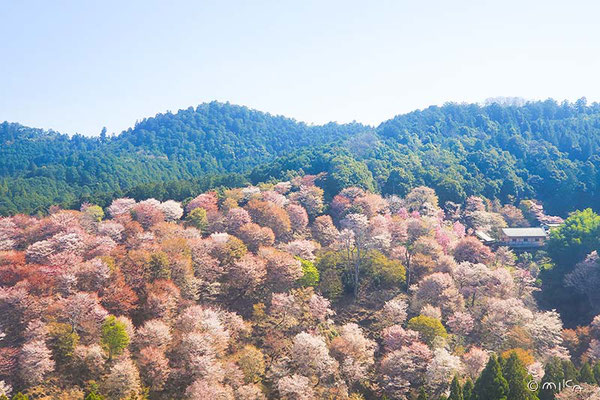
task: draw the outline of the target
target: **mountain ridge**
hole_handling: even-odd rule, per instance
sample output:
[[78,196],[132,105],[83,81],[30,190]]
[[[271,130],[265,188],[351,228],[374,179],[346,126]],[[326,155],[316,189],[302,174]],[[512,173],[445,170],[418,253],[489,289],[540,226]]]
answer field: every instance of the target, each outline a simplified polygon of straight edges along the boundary
[[575,103],[548,100],[517,105],[492,103],[487,105],[449,103],[398,115],[374,127],[355,123],[314,125],[229,103],[212,102],[146,118],[116,136],[87,137],[80,135],[71,136],[6,122],[0,125],[0,213],[42,212],[54,203],[70,207],[101,194],[123,195],[141,185],[195,179],[212,174],[247,174],[255,182],[284,178],[285,174],[326,172],[340,179],[328,183],[330,193],[364,177],[363,187],[372,187],[384,194],[404,194],[416,185],[428,185],[440,191],[442,200],[462,203],[468,195],[478,194],[507,203],[529,198],[538,198],[548,204],[555,213],[565,214],[569,211],[597,203],[600,138],[600,104],[587,105],[584,99]]

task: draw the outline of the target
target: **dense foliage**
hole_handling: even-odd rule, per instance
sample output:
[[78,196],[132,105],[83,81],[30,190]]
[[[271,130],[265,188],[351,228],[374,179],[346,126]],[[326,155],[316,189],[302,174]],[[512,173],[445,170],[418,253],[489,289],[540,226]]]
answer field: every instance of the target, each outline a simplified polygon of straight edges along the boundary
[[[137,123],[135,127],[111,138],[104,131],[100,137],[68,136],[5,122],[0,125],[0,214],[45,211],[52,203],[70,206],[88,200],[110,202],[109,196],[119,196],[138,185],[194,178],[204,174],[246,172],[255,166],[297,149],[327,143],[346,138],[365,129],[360,124],[311,126],[286,118],[251,110],[245,107],[213,102],[173,113],[160,114]],[[194,185],[186,185],[186,190],[195,189]]]
[[[576,329],[564,329],[558,312],[539,309],[533,295],[539,289],[536,279],[549,260],[542,254],[516,254],[504,247],[491,250],[471,236],[476,229],[493,233],[508,223],[526,226],[529,218],[548,218],[534,202],[524,202],[520,208],[470,196],[462,207],[444,211],[434,190],[419,186],[403,196],[381,196],[358,187],[345,188],[327,202],[315,176],[304,175],[288,181],[204,192],[182,203],[171,200],[117,198],[104,208],[86,203],[77,211],[52,207],[46,216],[14,215],[0,220],[0,398],[27,399],[221,399],[225,400],[400,399],[506,400],[569,399],[600,389],[600,317]],[[551,238],[564,245],[549,253],[556,261],[578,241],[569,239],[586,233],[573,215]],[[597,216],[585,211],[580,217],[593,227]]]
[[78,206],[86,201],[106,206],[115,197],[160,197],[181,200],[222,184],[226,186],[243,185],[245,177],[238,175],[210,177],[204,175],[231,173],[249,174],[254,183],[285,179],[304,173],[327,173],[317,184],[325,189],[328,199],[345,187],[356,186],[386,194],[406,195],[412,188],[423,185],[435,188],[441,201],[464,202],[468,196],[479,195],[513,204],[528,198],[538,198],[551,213],[565,216],[570,211],[600,205],[600,104],[588,104],[582,99],[575,103],[533,102],[520,106],[492,104],[486,106],[450,104],[398,116],[373,129],[359,124],[313,126],[228,104],[212,103],[147,119],[117,136],[84,137],[78,134],[72,137],[7,123],[0,124],[0,214],[47,212],[49,205]]
[[595,103],[588,107],[583,99],[574,104],[566,102],[559,104],[552,100],[528,103],[522,106],[507,106],[492,104],[487,106],[448,104],[402,115],[383,123],[373,131],[354,136],[344,142],[344,146],[327,146],[315,149],[305,149],[257,169],[252,176],[255,182],[264,181],[270,177],[285,178],[289,171],[301,170],[313,174],[329,172],[328,182],[324,183],[328,192],[336,193],[340,185],[352,184],[368,188],[375,186],[384,194],[404,195],[415,186],[424,185],[434,188],[443,203],[450,201],[461,203],[470,195],[480,195],[506,203],[528,198],[538,198],[553,213],[564,215],[569,211],[593,206],[597,208],[600,201],[600,105]]

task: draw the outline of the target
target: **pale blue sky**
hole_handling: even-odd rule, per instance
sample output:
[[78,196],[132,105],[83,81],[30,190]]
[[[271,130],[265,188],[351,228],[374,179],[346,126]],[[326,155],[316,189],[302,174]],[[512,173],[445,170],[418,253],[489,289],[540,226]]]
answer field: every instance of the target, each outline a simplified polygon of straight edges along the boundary
[[213,100],[226,101],[314,123],[359,121],[373,125],[400,113],[448,101],[475,102],[497,96],[519,96],[531,99],[576,99],[585,95],[589,101],[600,100],[600,4],[596,1],[511,0],[493,1],[324,1],[299,0],[293,1],[52,1],[0,0],[0,119],[69,133],[98,134],[103,125],[111,132],[120,132],[144,117]]

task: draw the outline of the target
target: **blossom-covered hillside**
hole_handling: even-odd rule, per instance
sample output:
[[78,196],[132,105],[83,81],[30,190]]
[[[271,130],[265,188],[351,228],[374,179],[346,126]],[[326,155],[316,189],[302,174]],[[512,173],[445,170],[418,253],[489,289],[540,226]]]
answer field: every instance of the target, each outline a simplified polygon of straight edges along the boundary
[[182,204],[172,201],[117,199],[106,209],[87,204],[78,211],[54,209],[44,218],[19,215],[0,219],[0,395],[21,399],[290,399],[443,399],[554,399],[556,389],[537,390],[545,383],[567,379],[592,392],[600,373],[596,360],[600,357],[600,320],[576,330],[564,330],[558,313],[539,309],[533,296],[543,256],[525,253],[518,256],[507,248],[489,249],[472,235],[476,229],[494,234],[503,226],[528,226],[523,210],[473,197],[462,207],[442,210],[433,189],[416,187],[404,198],[382,196],[356,188],[345,188],[327,205],[313,175],[301,177],[289,182],[204,193]]

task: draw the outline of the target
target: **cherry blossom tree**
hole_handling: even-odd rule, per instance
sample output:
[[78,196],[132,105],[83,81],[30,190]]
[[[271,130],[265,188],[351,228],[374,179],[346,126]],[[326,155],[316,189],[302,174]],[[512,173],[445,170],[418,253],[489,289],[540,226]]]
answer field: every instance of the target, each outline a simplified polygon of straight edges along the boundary
[[329,215],[322,215],[315,219],[312,225],[312,233],[314,238],[324,246],[329,246],[333,244],[336,240],[339,235],[337,228],[335,227],[331,218]]
[[132,216],[135,221],[139,222],[141,226],[145,229],[147,229],[156,224],[164,220],[165,216],[161,208],[161,203],[154,199],[149,199],[141,202],[132,207],[130,211]]
[[439,395],[445,392],[448,388],[453,377],[461,373],[463,368],[460,358],[451,354],[444,348],[435,349],[433,358],[427,367],[426,374],[427,386],[431,389],[431,393]]
[[289,254],[276,249],[274,248],[264,247],[259,250],[259,256],[265,259],[267,271],[267,281],[276,289],[286,288],[292,285],[295,281],[301,277],[303,273],[301,263],[299,261]]
[[208,213],[218,212],[218,200],[216,192],[207,192],[209,193],[204,193],[197,196],[188,203],[186,207],[186,210],[188,213],[197,208],[202,208]]
[[413,189],[409,192],[405,198],[405,203],[407,208],[409,212],[416,211],[420,211],[424,208],[426,208],[426,203],[434,207],[438,207],[438,198],[433,189],[424,186],[420,186]]
[[361,265],[364,257],[366,256],[368,219],[364,214],[353,213],[345,216],[341,223],[343,230],[340,234],[340,242],[344,248],[347,259],[348,267],[353,283],[354,296],[357,297],[359,289]]
[[135,343],[139,348],[150,347],[154,347],[160,349],[165,349],[170,345],[172,338],[171,328],[164,322],[158,319],[147,320],[137,331],[135,338]]
[[99,234],[109,237],[117,243],[122,241],[125,229],[123,225],[117,222],[113,221],[102,221],[98,226],[97,230]]
[[298,372],[306,376],[316,376],[320,378],[324,378],[335,373],[337,369],[337,363],[330,355],[326,344],[323,338],[304,332],[297,334],[294,339],[291,351],[291,357]]
[[273,245],[275,240],[275,236],[271,228],[267,227],[262,227],[253,223],[247,223],[238,228],[238,234],[239,237],[246,245],[250,251],[256,252],[261,247],[269,247]]
[[474,326],[474,320],[472,316],[467,312],[457,311],[448,317],[447,324],[450,328],[452,332],[459,335],[466,336],[473,330]]
[[285,208],[289,216],[291,225],[291,229],[296,233],[302,233],[306,228],[308,224],[308,215],[306,210],[302,206],[295,204],[289,204]]
[[312,400],[316,399],[312,385],[309,378],[298,374],[284,377],[278,381],[277,385],[279,393],[282,399],[287,400]]
[[480,295],[487,295],[487,286],[491,279],[491,271],[483,264],[474,264],[467,262],[463,262],[458,265],[453,274],[459,287],[460,292],[468,299],[471,306],[473,306]]
[[18,235],[18,228],[14,222],[9,218],[0,218],[0,251],[12,250],[16,247]]
[[435,307],[429,304],[425,304],[420,310],[420,315],[440,320],[442,319],[442,315],[441,310],[439,307]]
[[12,387],[9,384],[2,380],[0,380],[0,396],[5,396],[8,398],[10,395],[12,391]]
[[26,258],[29,263],[33,263],[44,264],[48,263],[50,258],[56,251],[54,244],[48,240],[44,240],[31,244],[27,249],[26,254]]
[[400,298],[395,298],[386,302],[380,314],[380,322],[384,327],[393,325],[398,324],[403,324],[406,320],[407,316],[408,304],[404,299]]
[[156,347],[144,347],[139,351],[138,363],[143,382],[154,391],[158,391],[162,390],[171,372],[169,365],[169,361],[162,350]]
[[136,202],[134,199],[126,198],[120,198],[114,200],[108,208],[107,210],[110,216],[114,218],[118,217],[122,215],[129,214],[132,208],[135,206]]
[[252,200],[247,204],[247,209],[253,220],[258,224],[262,226],[271,228],[278,240],[281,240],[287,237],[291,232],[291,222],[288,213],[281,207],[274,203],[257,200]]
[[337,359],[340,365],[341,372],[348,382],[353,383],[365,378],[369,369],[374,363],[374,354],[376,347],[375,343],[365,337],[360,327],[354,323],[348,323],[339,328],[339,336],[331,342],[332,352]]
[[92,379],[98,379],[104,372],[104,368],[107,356],[104,350],[99,344],[94,344],[89,346],[79,345],[74,349],[74,355],[75,365],[77,366],[78,370],[82,377],[86,377]]
[[487,311],[481,322],[484,334],[483,338],[492,349],[499,349],[507,338],[507,333],[516,326],[523,326],[532,320],[533,316],[532,311],[525,307],[522,301],[514,298],[504,299],[499,299],[493,298],[488,300],[487,307]]
[[542,354],[547,351],[563,344],[563,335],[562,337],[563,327],[562,322],[558,313],[554,310],[550,311],[542,312],[536,312],[526,326],[534,342],[536,349]]
[[54,370],[55,364],[51,357],[53,355],[46,345],[43,340],[33,340],[24,344],[22,348],[19,357],[20,376],[23,381],[30,385],[35,385],[41,383],[47,374]]
[[296,240],[289,242],[281,247],[287,252],[295,256],[299,257],[306,260],[313,261],[316,259],[315,253],[319,248],[318,243],[312,241],[306,240]]
[[597,253],[597,251],[593,251],[592,253],[588,254],[584,260],[577,264],[573,270],[565,276],[565,285],[574,289],[573,290],[585,296],[592,308],[592,312],[596,314],[600,313],[600,305],[599,307],[600,297],[599,292],[597,288],[600,283],[600,273],[598,272],[600,264],[600,257]]
[[323,189],[313,185],[301,185],[299,191],[294,193],[290,197],[293,201],[297,201],[306,211],[311,218],[314,218],[322,212],[324,208],[323,195]]
[[60,319],[70,324],[73,328],[82,338],[83,342],[92,341],[98,338],[100,332],[100,328],[108,313],[101,305],[98,296],[94,293],[89,293],[79,292],[60,301],[59,304],[61,311],[59,315]]
[[394,397],[405,399],[408,392],[411,387],[418,387],[424,384],[427,367],[432,359],[433,355],[427,345],[419,342],[415,342],[407,346],[403,347],[399,350],[394,351],[385,355],[381,361],[380,370],[383,387],[386,393]]
[[235,299],[243,297],[249,292],[253,291],[263,284],[266,278],[267,273],[267,269],[265,260],[251,254],[247,254],[240,259],[228,265],[227,270],[227,285],[237,293]]
[[409,346],[413,343],[419,341],[419,333],[415,331],[409,329],[405,330],[401,325],[393,325],[386,328],[382,331],[382,337],[385,349],[387,352],[391,352],[402,349],[402,347]]
[[180,203],[172,200],[167,200],[159,205],[159,208],[162,212],[164,214],[165,220],[170,222],[179,220],[183,215],[183,209]]
[[425,277],[419,284],[415,296],[415,307],[427,304],[440,308],[446,316],[451,313],[460,310],[463,306],[463,298],[458,291],[452,278],[449,274],[443,273],[435,273]]
[[472,346],[462,357],[465,368],[465,372],[474,380],[478,377],[481,372],[485,367],[489,359],[489,353],[478,347]]
[[235,398],[245,400],[266,400],[265,396],[260,389],[257,384],[246,384],[248,385],[243,385],[235,389]]
[[141,389],[139,373],[135,365],[130,358],[125,357],[118,360],[112,367],[104,383],[106,392],[111,398],[118,399],[124,399],[139,393]]
[[202,400],[206,399],[227,400],[235,400],[233,389],[230,386],[217,382],[205,379],[199,379],[192,383],[186,390],[186,398],[190,400]]
[[489,262],[494,258],[489,248],[480,242],[479,240],[472,236],[467,236],[459,241],[456,245],[453,251],[454,258],[459,262],[466,261],[473,263],[483,263],[485,264]]
[[237,207],[230,210],[227,214],[227,230],[235,234],[236,234],[241,227],[252,222],[251,218],[248,212],[244,209],[240,207]]
[[148,318],[159,318],[167,321],[171,320],[174,316],[176,309],[181,297],[179,289],[170,281],[162,280],[158,280],[146,286],[146,298],[143,307],[143,311]]
[[289,202],[288,197],[287,199],[284,195],[272,190],[268,190],[263,192],[262,193],[262,197],[264,201],[270,202],[275,204],[279,206],[280,207],[286,207],[286,206]]

